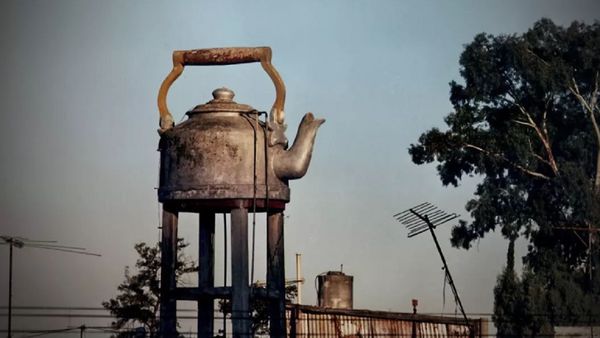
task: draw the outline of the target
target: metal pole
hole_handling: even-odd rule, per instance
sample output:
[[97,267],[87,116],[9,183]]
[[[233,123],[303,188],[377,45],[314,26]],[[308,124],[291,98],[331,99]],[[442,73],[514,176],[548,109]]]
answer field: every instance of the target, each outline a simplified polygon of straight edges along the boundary
[[[267,225],[267,289],[269,297],[270,337],[275,338],[285,337],[286,332],[285,317],[285,274],[284,251],[284,219],[282,211],[268,212]],[[274,294],[277,298],[272,298]]]
[[9,284],[8,307],[8,321],[7,338],[11,338],[12,328],[12,278],[13,256],[13,243],[11,240],[9,243],[10,248],[9,251]]
[[302,276],[301,255],[300,253],[296,253],[296,271],[297,291],[297,304],[302,304],[302,282],[303,284]]
[[445,272],[448,278],[449,283],[453,292],[455,299],[458,304],[464,319],[467,325],[471,331],[471,336],[474,334],[473,329],[470,324],[467,317],[465,312],[461,301],[457,291],[455,287],[453,279],[450,272],[446,261],[434,231],[434,227],[427,216],[428,215],[422,216],[411,209],[410,208],[410,212],[424,221],[428,226],[431,234],[433,238],[437,249],[444,266]]
[[412,328],[412,332],[411,336],[412,338],[416,338],[417,337],[417,333],[416,318],[418,301],[417,299],[413,299],[412,301],[413,311],[413,315]]
[[252,336],[249,317],[250,311],[249,296],[250,298],[250,290],[248,280],[249,276],[248,237],[248,210],[242,207],[231,210],[231,243],[232,289],[232,331],[234,338],[248,338]]
[[[214,247],[215,225],[215,212],[202,212],[199,217],[199,253],[198,286],[200,290],[206,289],[214,287]],[[199,338],[213,338],[214,313],[214,299],[211,297],[200,297],[197,304],[198,310],[197,330]]]
[[177,334],[176,329],[177,324],[176,313],[177,303],[174,297],[174,293],[176,286],[177,239],[178,212],[171,206],[163,204],[162,238],[161,243],[161,272],[160,295],[160,338],[176,338]]
[[[227,216],[224,212],[223,215],[223,227],[224,249],[224,276],[223,287],[227,287],[227,269],[228,257],[227,259],[228,251],[227,226]],[[223,314],[222,329],[223,337],[227,337],[226,320],[226,314],[224,311]]]

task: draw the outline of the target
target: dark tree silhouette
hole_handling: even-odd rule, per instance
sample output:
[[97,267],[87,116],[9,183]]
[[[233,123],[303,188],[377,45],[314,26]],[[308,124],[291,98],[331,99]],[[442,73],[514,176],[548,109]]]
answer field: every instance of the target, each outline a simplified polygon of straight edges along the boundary
[[[139,256],[135,266],[136,270],[133,274],[126,266],[125,279],[118,287],[118,295],[102,304],[108,311],[118,319],[111,326],[116,330],[123,331],[116,337],[130,337],[135,336],[132,330],[141,327],[152,338],[157,337],[159,325],[157,314],[160,307],[160,244],[150,246],[143,242],[135,245],[135,249]],[[178,238],[178,260],[176,268],[177,279],[184,274],[197,271],[197,264],[183,254],[183,249],[189,245],[182,240]]]
[[[500,319],[518,304],[530,320],[522,334],[534,335],[544,331],[548,325],[537,320],[543,315],[550,324],[587,324],[591,318],[600,318],[600,289],[598,236],[593,236],[600,226],[600,113],[598,102],[600,94],[600,22],[589,25],[575,22],[565,29],[546,19],[541,19],[525,34],[501,35],[478,34],[465,48],[460,58],[462,83],[450,82],[450,99],[454,109],[445,119],[448,130],[432,129],[422,134],[417,143],[410,146],[409,152],[415,164],[437,162],[438,175],[444,185],[457,185],[464,175],[481,177],[473,198],[465,205],[471,216],[469,221],[462,220],[452,233],[452,245],[467,249],[490,231],[500,228],[503,235],[511,240],[521,237],[529,241],[529,249],[524,261],[524,275],[518,279],[510,262],[498,281],[496,289],[496,318]],[[513,294],[511,290],[520,290],[520,294]]]

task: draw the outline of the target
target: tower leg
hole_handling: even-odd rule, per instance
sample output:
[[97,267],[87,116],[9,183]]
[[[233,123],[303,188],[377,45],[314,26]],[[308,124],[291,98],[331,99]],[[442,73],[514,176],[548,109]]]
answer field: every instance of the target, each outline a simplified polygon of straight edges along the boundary
[[160,337],[165,338],[176,338],[177,334],[176,329],[176,300],[174,296],[174,292],[176,287],[176,272],[177,250],[177,236],[178,212],[171,206],[163,204],[162,234],[161,247],[161,265],[160,302]]
[[269,295],[276,293],[278,296],[276,300],[269,297],[270,337],[286,337],[285,298],[285,273],[284,250],[284,236],[283,211],[277,211],[275,212],[269,212],[267,220],[267,286]]
[[232,329],[234,338],[247,338],[252,336],[251,329],[251,322],[249,317],[250,311],[250,303],[249,301],[250,291],[248,279],[249,275],[248,250],[248,213],[247,209],[240,207],[231,211],[231,249],[232,281]]
[[[215,224],[215,212],[201,212],[199,219],[199,259],[198,282],[198,286],[200,290],[214,287],[214,246]],[[198,314],[197,329],[199,338],[213,338],[214,313],[214,299],[211,297],[201,297],[198,301]]]

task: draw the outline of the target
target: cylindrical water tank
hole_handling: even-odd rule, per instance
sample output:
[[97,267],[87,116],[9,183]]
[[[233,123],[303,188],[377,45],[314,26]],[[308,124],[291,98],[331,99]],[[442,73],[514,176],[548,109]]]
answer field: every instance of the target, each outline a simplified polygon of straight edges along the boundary
[[328,272],[317,276],[318,288],[317,290],[318,294],[318,306],[328,308],[353,309],[353,276],[350,276],[338,271],[330,271]]

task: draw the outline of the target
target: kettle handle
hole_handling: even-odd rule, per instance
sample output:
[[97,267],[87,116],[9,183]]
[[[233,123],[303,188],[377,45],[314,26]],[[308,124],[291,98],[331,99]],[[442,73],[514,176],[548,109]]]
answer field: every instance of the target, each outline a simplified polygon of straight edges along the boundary
[[163,132],[173,127],[174,121],[167,107],[166,99],[168,91],[173,82],[180,76],[183,71],[185,65],[224,65],[260,62],[263,68],[273,82],[276,90],[276,97],[272,108],[271,113],[277,123],[283,124],[285,116],[284,110],[285,98],[285,86],[278,72],[271,63],[272,52],[270,47],[233,47],[231,48],[218,48],[176,51],[173,52],[173,68],[162,83],[158,95],[158,105],[160,117],[160,127],[159,132]]

